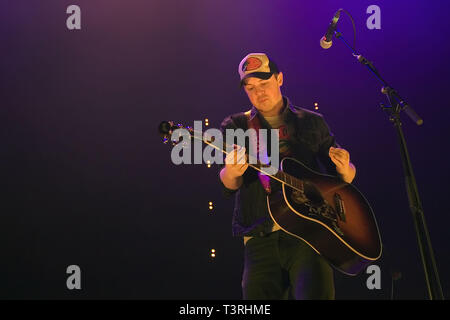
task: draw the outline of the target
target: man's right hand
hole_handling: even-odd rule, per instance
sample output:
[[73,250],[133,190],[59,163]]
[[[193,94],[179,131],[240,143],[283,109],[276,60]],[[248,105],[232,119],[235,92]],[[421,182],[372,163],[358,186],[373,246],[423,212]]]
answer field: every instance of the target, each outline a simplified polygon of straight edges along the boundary
[[225,166],[220,173],[220,177],[224,185],[229,189],[236,190],[241,186],[243,181],[242,176],[248,167],[247,157],[245,151],[246,151],[245,147],[234,145],[234,150],[228,153],[225,159]]
[[225,159],[225,168],[227,173],[230,177],[235,178],[242,176],[248,167],[248,163],[246,158],[245,147],[234,145],[234,151],[228,153]]

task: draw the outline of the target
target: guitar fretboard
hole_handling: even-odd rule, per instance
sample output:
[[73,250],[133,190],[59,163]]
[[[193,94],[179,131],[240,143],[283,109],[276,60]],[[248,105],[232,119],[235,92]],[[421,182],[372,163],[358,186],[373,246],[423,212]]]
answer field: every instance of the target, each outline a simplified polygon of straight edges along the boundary
[[[280,170],[278,170],[276,174],[272,175],[264,171],[264,167],[259,161],[255,161],[253,157],[249,155],[249,166],[260,172],[264,173],[268,176],[278,181],[286,184],[289,186],[302,192],[304,191],[303,185],[303,181],[299,179]],[[234,149],[225,142],[222,142],[222,145],[216,145],[213,138],[208,138],[200,136],[200,140],[209,145],[210,145],[226,154],[229,153],[225,150],[232,150]],[[194,135],[190,135],[194,138],[198,138]],[[191,134],[193,131],[191,128]]]
[[280,170],[275,174],[275,176],[276,178],[282,181],[293,188],[298,190],[302,192],[304,191],[303,186],[303,182],[299,179]]

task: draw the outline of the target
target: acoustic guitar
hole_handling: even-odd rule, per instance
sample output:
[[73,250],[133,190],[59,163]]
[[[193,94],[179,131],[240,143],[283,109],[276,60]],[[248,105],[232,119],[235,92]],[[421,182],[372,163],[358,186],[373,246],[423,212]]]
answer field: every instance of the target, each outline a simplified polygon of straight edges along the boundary
[[[248,165],[259,172],[278,172],[267,176],[281,183],[281,191],[271,193],[267,195],[267,204],[270,215],[274,222],[280,226],[283,231],[304,241],[339,271],[348,275],[357,275],[369,264],[379,259],[382,253],[382,246],[380,234],[374,214],[367,200],[356,187],[333,176],[315,172],[296,159],[287,157],[281,160],[279,170],[269,171],[262,163]],[[231,149],[224,143],[220,146],[216,145],[213,140],[203,135],[195,134],[193,129],[168,121],[163,121],[159,127],[159,131],[165,142],[171,141],[172,132],[176,129],[186,129],[192,139],[200,139],[205,143],[225,153]]]

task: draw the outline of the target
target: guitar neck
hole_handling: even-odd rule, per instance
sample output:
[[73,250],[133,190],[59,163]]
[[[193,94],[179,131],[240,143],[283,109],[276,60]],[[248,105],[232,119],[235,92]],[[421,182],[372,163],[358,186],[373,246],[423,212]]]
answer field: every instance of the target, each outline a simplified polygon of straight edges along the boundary
[[302,192],[304,191],[303,185],[303,181],[299,179],[280,170],[273,176],[275,176],[277,180],[286,184],[292,188],[296,189]]
[[[254,157],[248,154],[248,158],[249,166],[258,171],[266,175],[275,180],[285,184],[289,186],[294,189],[298,190],[302,192],[304,191],[303,185],[303,181],[276,168],[268,166],[263,164],[258,160]],[[211,146],[225,154],[230,153],[226,150],[234,150],[234,147],[229,145],[225,142],[222,141],[222,145],[220,146],[215,143],[213,139],[208,139],[203,136],[197,137],[195,134],[191,137],[195,138],[199,138],[206,144]],[[268,171],[272,172],[276,172],[276,174],[269,174]]]
[[[285,172],[273,167],[262,164],[261,162],[254,157],[248,155],[249,161],[249,166],[260,172],[261,172],[273,179],[277,181],[285,184],[289,186],[294,189],[298,190],[302,192],[304,191],[303,185],[303,181]],[[224,142],[224,147],[223,152],[226,153],[226,145]],[[267,172],[276,172],[275,174],[271,174]]]

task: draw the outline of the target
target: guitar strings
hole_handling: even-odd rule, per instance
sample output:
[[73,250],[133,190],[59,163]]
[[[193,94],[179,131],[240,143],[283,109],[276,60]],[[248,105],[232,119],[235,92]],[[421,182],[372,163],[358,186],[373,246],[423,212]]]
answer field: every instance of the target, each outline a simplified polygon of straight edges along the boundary
[[[298,187],[280,179],[274,175],[268,174],[259,167],[250,163],[248,163],[249,166],[258,171],[270,177],[279,182],[287,185],[292,188],[301,192],[303,192],[303,190]],[[224,141],[223,143],[222,149],[211,142],[207,141],[205,136],[201,135],[201,140],[208,145],[209,145],[227,155],[231,152],[227,152],[226,149],[230,148],[231,149],[233,147],[228,144]],[[290,175],[284,172],[283,173],[287,179],[288,176],[292,181],[298,180],[297,178]],[[186,130],[191,131],[195,132],[193,133],[198,133],[202,134],[202,131],[198,132],[198,131],[191,128]],[[196,138],[194,139],[199,139],[199,137],[198,138],[195,134],[190,136]],[[250,160],[251,155],[247,154]],[[275,168],[271,166],[269,168],[275,169]],[[256,159],[256,163],[260,162]],[[252,156],[251,160],[255,159]],[[263,164],[259,163],[260,167]],[[279,168],[276,168],[277,172]]]

